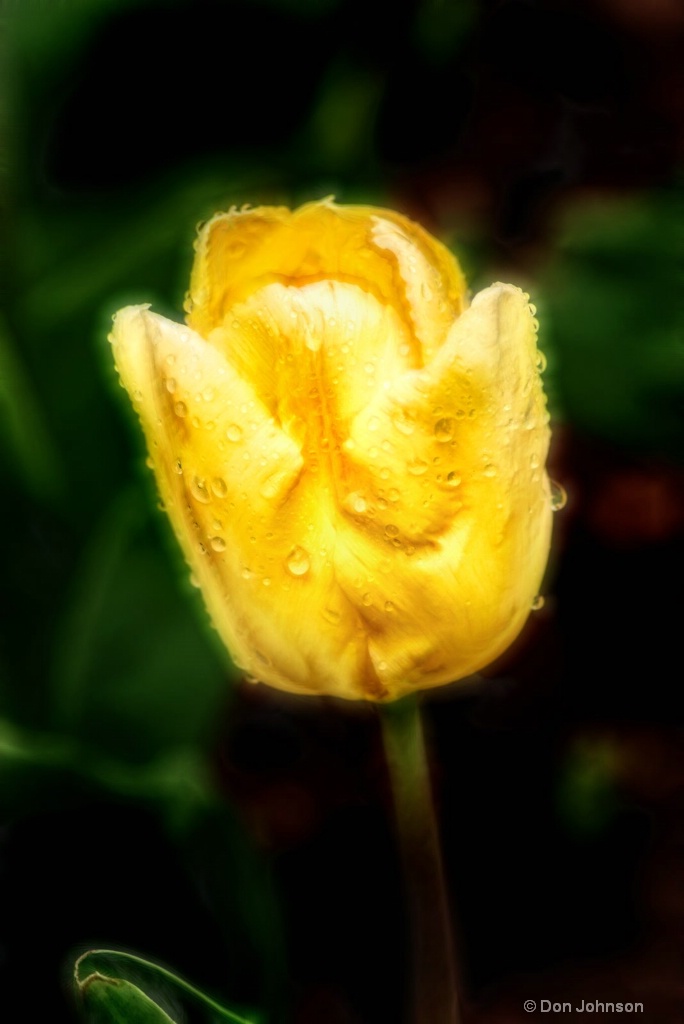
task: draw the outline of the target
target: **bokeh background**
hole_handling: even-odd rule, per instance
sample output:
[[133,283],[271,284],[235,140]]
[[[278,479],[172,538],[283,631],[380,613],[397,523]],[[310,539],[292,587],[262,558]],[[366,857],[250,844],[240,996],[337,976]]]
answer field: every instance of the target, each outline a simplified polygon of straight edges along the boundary
[[551,469],[570,497],[558,515],[545,599],[516,646],[479,679],[429,695],[425,703],[437,803],[460,949],[466,1024],[522,1022],[524,998],[642,1000],[650,1023],[681,1022],[684,1011],[684,758],[681,717],[684,505],[684,350],[681,297],[684,14],[678,0],[412,0],[385,15],[360,0],[14,0],[2,5],[0,423],[2,544],[0,682],[0,1003],[3,1014],[23,1001],[22,1019],[73,1022],[69,974],[74,957],[93,945],[129,949],[167,964],[236,1010],[259,1011],[270,1024],[399,1024],[403,1019],[409,968],[399,869],[377,722],[372,708],[279,694],[241,681],[218,644],[161,515],[138,430],[115,378],[106,338],[112,313],[126,302],[152,302],[157,311],[179,318],[197,222],[234,203],[298,202],[328,195],[398,208],[453,246],[475,291],[498,278],[522,285],[538,306],[555,434]]

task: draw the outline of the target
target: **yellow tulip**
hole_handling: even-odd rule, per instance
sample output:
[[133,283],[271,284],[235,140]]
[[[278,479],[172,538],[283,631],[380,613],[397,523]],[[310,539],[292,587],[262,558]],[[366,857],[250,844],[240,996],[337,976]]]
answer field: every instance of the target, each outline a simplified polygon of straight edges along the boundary
[[136,305],[116,314],[112,338],[117,368],[142,422],[161,497],[216,627],[239,667],[270,685],[293,692],[382,701],[465,677],[495,659],[519,634],[538,592],[548,556],[551,526],[550,485],[544,468],[549,440],[548,417],[541,382],[533,311],[519,288],[497,283],[468,302],[464,279],[452,254],[421,228],[397,213],[371,207],[337,205],[328,200],[296,208],[264,207],[218,214],[199,231],[185,327]]

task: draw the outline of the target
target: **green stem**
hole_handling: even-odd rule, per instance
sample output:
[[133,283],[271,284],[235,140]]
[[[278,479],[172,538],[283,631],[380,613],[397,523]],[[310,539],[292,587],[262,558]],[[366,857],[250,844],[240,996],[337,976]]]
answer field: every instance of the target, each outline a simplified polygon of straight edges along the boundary
[[460,1024],[452,929],[420,711],[417,698],[409,697],[393,703],[379,705],[383,741],[393,796],[413,946],[413,999],[415,1024]]

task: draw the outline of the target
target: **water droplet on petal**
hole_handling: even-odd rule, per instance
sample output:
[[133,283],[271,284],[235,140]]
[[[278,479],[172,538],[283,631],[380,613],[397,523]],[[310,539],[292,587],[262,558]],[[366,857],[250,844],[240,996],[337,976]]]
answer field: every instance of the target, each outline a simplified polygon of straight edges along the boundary
[[196,476],[192,480],[190,487],[191,494],[199,501],[204,504],[208,504],[210,501],[210,497],[205,480]]
[[399,533],[399,528],[393,524],[389,524],[385,526],[384,532],[387,537],[396,537]]
[[455,424],[452,418],[446,417],[448,418],[441,418],[436,422],[434,430],[435,437],[438,442],[445,443],[453,439]]
[[181,417],[181,418],[186,416],[188,411],[185,402],[180,401],[175,404],[174,409],[177,416]]
[[295,576],[303,576],[309,571],[310,565],[310,558],[308,552],[302,547],[298,545],[293,547],[286,559],[286,566],[289,572]]
[[363,605],[367,607],[372,604],[372,595],[369,593],[364,593],[362,597],[362,601]]
[[259,492],[262,497],[266,499],[272,499],[277,495],[281,478],[278,473],[274,473],[264,481],[259,489]]
[[357,492],[351,492],[347,497],[344,503],[349,510],[357,514],[362,514],[367,511],[368,505],[364,496]]
[[235,442],[239,441],[242,437],[242,430],[239,425],[235,424],[230,424],[226,431],[226,435],[229,440]]
[[414,424],[410,418],[403,412],[399,412],[392,417],[392,422],[396,429],[406,436],[410,436],[414,431]]
[[335,609],[329,608],[325,608],[323,614],[324,618],[331,624],[336,625],[340,622],[340,613]]
[[167,378],[165,383],[167,389],[169,393],[174,393],[177,388],[177,381],[172,377]]
[[492,478],[496,476],[497,471],[495,466],[491,463],[486,463],[483,469],[483,475],[488,478]]
[[448,485],[453,488],[458,487],[461,483],[461,477],[456,471],[452,471],[447,474],[446,481]]
[[550,481],[551,491],[551,507],[554,512],[563,509],[567,503],[567,493],[562,485],[554,481]]
[[174,463],[174,472],[179,475],[182,475],[183,471],[181,460],[177,459]]
[[417,458],[407,464],[408,472],[415,476],[422,475],[428,470],[428,463],[424,460],[420,458]]
[[537,595],[533,600],[530,608],[534,611],[540,610],[544,606],[545,602],[545,598],[541,595]]
[[540,350],[537,350],[536,363],[538,369],[541,374],[546,370],[547,364],[547,359],[544,353]]
[[384,607],[386,612],[390,613],[394,611],[395,610],[395,606],[393,602],[389,600],[387,602],[386,600]]
[[215,536],[210,539],[210,544],[213,550],[217,552],[221,552],[225,550],[226,546],[226,542],[221,536]]
[[220,477],[215,477],[211,483],[211,488],[213,492],[217,497],[222,498],[227,495],[228,489],[226,482]]
[[235,259],[243,255],[246,248],[245,242],[238,240],[234,240],[228,245],[227,250],[229,256]]

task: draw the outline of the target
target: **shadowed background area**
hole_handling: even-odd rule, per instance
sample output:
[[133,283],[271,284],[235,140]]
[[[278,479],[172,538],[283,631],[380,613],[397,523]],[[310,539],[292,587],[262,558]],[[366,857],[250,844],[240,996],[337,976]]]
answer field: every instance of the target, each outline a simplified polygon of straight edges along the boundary
[[138,428],[117,385],[106,338],[114,310],[141,301],[178,320],[189,276],[195,223],[232,204],[275,202],[291,205],[327,195],[400,209],[452,246],[474,291],[498,279],[522,285],[538,307],[554,433],[551,474],[568,490],[568,506],[558,515],[544,603],[512,650],[476,682],[431,693],[425,701],[437,802],[460,949],[467,1024],[523,1021],[523,999],[642,999],[647,1021],[681,1019],[684,922],[684,800],[680,652],[684,518],[684,358],[681,304],[682,11],[676,0],[515,0],[406,3],[381,22],[358,0],[127,0],[80,0],[51,4],[7,1],[2,10],[0,117],[0,444],[3,530],[0,663],[0,1003],[53,1023],[76,1020],[67,977],[74,955],[95,944],[125,948],[164,962],[237,1009],[262,1011],[273,1024],[375,1024],[401,1021],[408,969],[400,877],[379,734],[373,708],[284,695],[241,682],[221,649],[159,511]]

